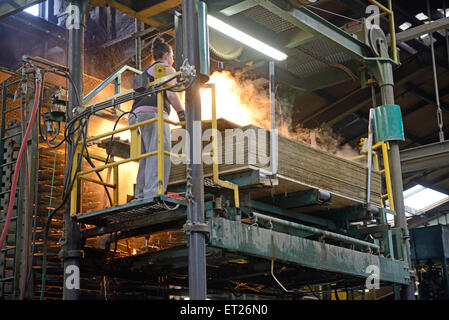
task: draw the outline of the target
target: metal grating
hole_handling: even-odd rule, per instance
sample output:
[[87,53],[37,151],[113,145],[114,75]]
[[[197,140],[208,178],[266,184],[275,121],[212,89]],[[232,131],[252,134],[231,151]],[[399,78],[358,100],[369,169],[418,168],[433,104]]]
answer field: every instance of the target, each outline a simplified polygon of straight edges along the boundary
[[170,210],[180,205],[186,205],[186,200],[168,199],[166,197],[163,199],[148,199],[132,202],[126,204],[87,213],[81,214],[77,217],[78,222],[96,225],[100,225],[123,222],[139,218],[158,212]]
[[281,66],[295,74],[304,77],[310,76],[327,71],[331,68],[333,64],[347,65],[353,59],[348,55],[322,40],[316,39],[299,47],[292,49],[290,53],[289,59],[281,63]]
[[[321,73],[335,68],[334,64],[338,64],[346,66],[353,59],[349,55],[339,50],[327,42],[319,39],[315,39],[306,43],[299,47],[293,48],[288,50],[289,58],[285,61],[279,63],[279,66],[301,77],[307,77]],[[247,17],[258,23],[263,25],[277,33],[293,30],[299,30],[298,27],[259,5],[258,5],[241,12]]]
[[284,20],[275,14],[261,6],[258,5],[241,12],[246,16],[250,18],[256,22],[269,28],[275,32],[278,33],[286,31],[297,28],[297,27],[289,22]]

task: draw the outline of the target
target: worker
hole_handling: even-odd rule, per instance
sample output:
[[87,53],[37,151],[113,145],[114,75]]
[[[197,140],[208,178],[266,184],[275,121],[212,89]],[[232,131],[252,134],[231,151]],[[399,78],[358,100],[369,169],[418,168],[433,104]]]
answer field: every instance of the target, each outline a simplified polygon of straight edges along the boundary
[[[158,161],[156,156],[151,156],[140,160],[134,197],[136,199],[151,198],[157,196],[158,192]],[[155,66],[161,65],[165,66],[166,75],[175,73],[175,70],[172,66],[174,61],[172,48],[159,36],[153,40],[152,47],[152,54],[154,62],[143,73],[148,76],[149,81],[154,81],[155,71]],[[157,94],[151,94],[134,100],[129,119],[129,124],[131,125],[145,121],[157,117]],[[158,137],[157,122],[156,122],[139,127],[141,138],[141,152],[142,154],[156,151]],[[166,90],[164,93],[164,118],[168,118],[170,111],[170,104],[174,108],[178,115],[179,121],[185,121],[185,115],[184,108],[177,93]],[[169,178],[171,165],[170,156],[164,155],[164,193],[166,190]],[[170,127],[168,123],[164,123],[164,150],[170,152],[171,146],[171,142]],[[173,79],[170,84],[175,84],[177,80]]]

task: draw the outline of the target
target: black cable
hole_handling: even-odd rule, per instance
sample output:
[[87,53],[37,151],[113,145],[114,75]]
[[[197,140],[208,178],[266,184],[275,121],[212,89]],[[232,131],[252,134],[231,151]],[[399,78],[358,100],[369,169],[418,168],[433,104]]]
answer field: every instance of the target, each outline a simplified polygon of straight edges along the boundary
[[[96,168],[96,167],[92,161],[89,154],[88,150],[86,148],[86,155],[84,156],[85,158],[88,162],[92,168]],[[103,186],[107,195],[111,207],[113,206],[113,202],[108,189],[107,190],[107,186],[103,185],[105,186]],[[99,172],[95,172],[97,176],[101,182],[104,182]]]
[[[101,110],[111,107],[111,105],[106,104],[91,108],[80,113],[72,118],[66,126],[64,132],[64,138],[61,144],[65,141],[73,145],[71,137],[76,131],[83,132],[83,141],[76,169],[72,180],[70,180],[70,175],[72,171],[74,153],[79,143],[82,134],[78,134],[77,141],[71,149],[67,161],[70,165],[66,165],[68,169],[65,174],[64,181],[70,181],[69,185],[65,184],[63,192],[63,198],[61,202],[49,215],[44,228],[44,234],[43,257],[44,261],[42,271],[42,297],[45,292],[46,262],[48,235],[49,229],[51,225],[51,220],[58,210],[64,205],[67,200],[74,183],[77,178],[77,174],[81,167],[81,163],[86,147],[86,143],[88,131],[88,122],[90,116]],[[150,94],[150,93],[154,94],[161,91],[168,90],[172,88],[179,87],[179,84],[174,85],[164,88],[161,87],[173,79],[165,81],[157,86],[153,87],[151,91],[133,95],[133,99]],[[79,99],[78,90],[69,72],[65,73],[73,85],[79,106],[83,105]],[[117,99],[112,106],[119,104],[120,104],[122,99]],[[115,254],[117,247],[117,233],[114,254]],[[75,123],[79,122],[75,129],[73,128]],[[119,119],[125,114],[122,114],[116,122],[117,125]],[[193,82],[193,80],[189,82],[189,87]]]
[[[110,154],[112,150],[112,146],[114,134],[112,134],[110,140],[110,142],[106,149],[107,155],[105,163],[106,165],[109,161]],[[118,123],[123,116],[127,114],[133,114],[137,119],[137,115],[132,111],[128,111],[130,112],[125,112],[121,114],[115,122],[114,126],[112,131],[115,131]]]
[[35,177],[34,196],[33,227],[32,244],[30,264],[29,265],[25,290],[27,290],[29,286],[32,271],[32,267],[34,262],[34,258],[36,239],[37,219],[39,204],[38,188],[39,182],[39,125],[36,121],[36,147],[35,170]]
[[[49,229],[51,225],[51,221],[53,217],[60,208],[64,205],[67,200],[74,183],[77,178],[77,174],[81,168],[82,156],[78,158],[77,166],[72,179],[70,181],[70,175],[72,171],[71,165],[67,167],[66,177],[69,176],[69,178],[64,181],[69,181],[70,183],[64,186],[63,194],[63,198],[61,202],[49,215],[44,228],[44,235],[43,254],[42,279],[42,290],[43,294],[45,293],[46,271],[46,261],[47,249],[48,235]],[[81,132],[83,132],[83,142],[81,150],[81,155],[86,147],[88,121],[83,124],[83,131],[85,132],[81,131],[77,138],[76,145],[78,144],[81,137]],[[73,158],[76,148],[71,148],[71,153],[68,158],[69,163]]]

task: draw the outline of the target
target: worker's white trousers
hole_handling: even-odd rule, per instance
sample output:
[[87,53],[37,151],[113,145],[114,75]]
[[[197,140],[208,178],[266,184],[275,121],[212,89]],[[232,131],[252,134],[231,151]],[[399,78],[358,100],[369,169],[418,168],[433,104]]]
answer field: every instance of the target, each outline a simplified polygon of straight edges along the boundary
[[[140,159],[135,191],[135,198],[149,198],[157,196],[158,188],[158,164],[157,155]],[[156,122],[139,127],[141,136],[141,154],[157,151],[157,122]],[[129,120],[130,125],[157,117],[157,112],[141,112],[136,114],[137,118],[131,114]],[[166,191],[169,178],[171,165],[170,156],[164,155],[164,192]],[[170,152],[171,142],[170,125],[164,122],[164,150]],[[163,117],[168,118],[168,116],[165,112]]]

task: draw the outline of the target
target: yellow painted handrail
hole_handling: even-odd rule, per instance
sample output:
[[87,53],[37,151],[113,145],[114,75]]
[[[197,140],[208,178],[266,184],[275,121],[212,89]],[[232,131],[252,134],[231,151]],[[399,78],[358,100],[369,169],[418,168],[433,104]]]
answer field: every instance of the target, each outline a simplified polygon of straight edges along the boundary
[[[157,151],[131,156],[129,158],[114,162],[110,160],[104,165],[78,172],[71,192],[71,216],[76,215],[78,210],[77,205],[78,183],[79,179],[94,183],[100,184],[113,189],[113,205],[118,205],[119,199],[119,172],[118,167],[123,164],[152,156],[158,156],[158,195],[164,194],[165,187],[164,174],[164,155],[179,157],[184,157],[185,155],[174,154],[164,150],[164,123],[175,125],[185,126],[185,122],[175,122],[164,118],[163,114],[164,102],[164,90],[157,93],[158,108],[157,117],[132,125],[97,135],[86,139],[86,143],[91,142],[129,130],[133,131],[142,126],[157,122],[158,140]],[[165,66],[157,66],[155,69],[155,81],[149,83],[149,86],[155,86],[173,79],[181,73],[179,71],[173,74],[166,75]],[[113,183],[107,183],[84,176],[90,173],[98,172],[109,168],[113,168]],[[132,90],[127,91],[86,105],[85,108],[93,107],[99,104],[116,99],[119,97],[135,92]],[[82,145],[81,141],[76,147],[74,159],[78,159]],[[88,155],[93,159],[106,162],[105,158],[98,155]],[[75,166],[72,169],[72,180],[75,173]],[[133,146],[129,149],[133,151]],[[85,158],[88,153],[84,153]],[[167,83],[162,86],[167,86]]]
[[215,84],[207,84],[202,86],[205,88],[210,88],[212,92],[211,97],[212,95],[212,121],[211,119],[212,127],[212,153],[211,151],[213,162],[213,179],[214,183],[220,186],[234,191],[234,196],[235,206],[239,209],[239,189],[237,184],[232,183],[228,181],[221,180],[219,179],[218,156],[218,150],[217,129],[218,125],[217,124],[216,107]]
[[[388,198],[389,202],[390,209],[394,212],[394,206],[392,189],[391,176],[390,170],[388,153],[389,147],[389,143],[381,141],[377,143],[372,146],[372,150],[376,150],[380,148],[381,149],[384,165],[384,169],[379,171],[379,162],[378,155],[374,152],[372,153],[374,160],[375,169],[385,176],[385,185],[387,193],[385,195],[381,195],[381,199]],[[350,158],[350,160],[355,160],[364,158],[368,156],[368,154],[361,154],[361,155]],[[380,206],[383,207],[382,201]]]

